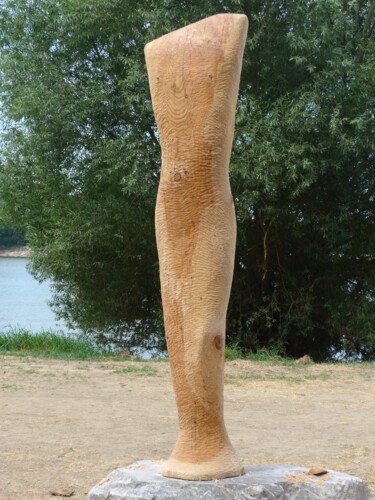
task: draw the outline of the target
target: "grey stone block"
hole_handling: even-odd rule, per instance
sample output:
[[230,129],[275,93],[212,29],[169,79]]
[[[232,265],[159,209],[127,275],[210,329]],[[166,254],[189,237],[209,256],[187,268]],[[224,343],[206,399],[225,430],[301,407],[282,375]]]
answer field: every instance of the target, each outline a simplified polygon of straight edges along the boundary
[[245,467],[245,474],[239,477],[210,481],[188,481],[162,477],[161,472],[161,463],[149,461],[139,461],[125,468],[114,470],[103,480],[91,489],[88,495],[88,500],[152,500],[169,499],[190,500],[194,499],[217,500],[227,499],[232,500],[242,499],[253,500],[313,500],[317,499],[334,500],[370,500],[370,492],[365,482],[357,477],[329,470],[325,475],[319,476],[307,475],[309,469],[301,467],[280,465],[276,466],[267,466]]

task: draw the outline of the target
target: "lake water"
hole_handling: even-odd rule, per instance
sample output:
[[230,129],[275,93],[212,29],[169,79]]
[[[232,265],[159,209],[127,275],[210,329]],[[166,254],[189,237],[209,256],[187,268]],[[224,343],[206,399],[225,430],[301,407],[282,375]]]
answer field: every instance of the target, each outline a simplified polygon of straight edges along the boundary
[[[23,328],[35,333],[45,330],[62,331],[66,333],[79,333],[79,330],[71,330],[61,321],[56,321],[54,314],[48,304],[48,302],[52,297],[50,286],[46,281],[40,284],[29,274],[26,268],[28,258],[16,258],[0,257],[0,332],[12,328]],[[144,359],[148,359],[154,355],[164,356],[164,353],[154,350],[146,351],[142,349],[134,350]]]
[[56,321],[54,314],[47,303],[51,298],[51,292],[49,284],[45,282],[40,284],[27,272],[26,265],[29,259],[25,258],[14,258],[0,257],[0,331],[10,327],[14,328],[19,327],[27,329],[33,332],[37,332],[41,330],[62,330],[67,332],[68,330],[64,323],[60,321]]

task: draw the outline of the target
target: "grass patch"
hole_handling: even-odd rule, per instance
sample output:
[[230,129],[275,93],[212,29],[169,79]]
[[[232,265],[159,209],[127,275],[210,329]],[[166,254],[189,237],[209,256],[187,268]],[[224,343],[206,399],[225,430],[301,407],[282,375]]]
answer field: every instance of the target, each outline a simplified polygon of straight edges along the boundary
[[123,374],[130,374],[128,373],[144,376],[155,376],[157,375],[157,371],[154,367],[146,366],[148,365],[143,366],[139,366],[130,365],[126,366],[120,370],[116,370],[115,374],[116,373]]
[[[0,331],[0,354],[20,356],[28,356],[55,359],[68,360],[107,361],[135,361],[144,362],[146,361],[138,356],[129,355],[127,350],[121,351],[103,347],[98,347],[88,339],[69,336],[62,332],[44,331],[33,333],[25,329],[20,328],[14,329],[10,328],[5,331]],[[152,358],[151,361],[168,361],[168,358]]]
[[1,384],[0,386],[0,390],[9,391],[16,391],[20,389],[20,387],[14,384]]
[[271,352],[266,349],[262,349],[254,353],[244,353],[238,346],[234,345],[235,346],[229,346],[225,348],[225,359],[229,361],[237,360],[239,359],[253,361],[266,361],[274,365],[292,366],[294,364],[294,360],[292,358],[284,357],[275,352]]
[[[62,332],[44,331],[33,333],[22,328],[10,329],[0,332],[0,354],[6,354],[12,356],[31,356],[37,358],[43,358],[68,360],[95,361],[135,361],[144,362],[146,361],[138,356],[130,356],[127,351],[110,350],[110,348],[98,347],[88,339],[71,337]],[[162,358],[153,358],[149,361],[168,361],[168,359]],[[129,365],[130,371],[138,371]]]
[[231,361],[239,359],[245,359],[245,358],[242,351],[237,347],[239,346],[226,346],[225,349],[225,359],[229,361]]
[[59,359],[74,360],[97,360],[105,358],[109,353],[96,347],[88,341],[77,339],[57,332],[45,331],[35,334],[23,329],[12,329],[5,332],[0,332],[0,353],[5,354]]
[[328,374],[304,374],[298,375],[285,373],[280,373],[262,374],[246,372],[247,373],[239,373],[235,375],[229,374],[225,376],[226,382],[230,383],[234,383],[237,381],[251,380],[258,381],[284,381],[294,383],[301,383],[307,381],[323,380],[327,380],[330,378]]

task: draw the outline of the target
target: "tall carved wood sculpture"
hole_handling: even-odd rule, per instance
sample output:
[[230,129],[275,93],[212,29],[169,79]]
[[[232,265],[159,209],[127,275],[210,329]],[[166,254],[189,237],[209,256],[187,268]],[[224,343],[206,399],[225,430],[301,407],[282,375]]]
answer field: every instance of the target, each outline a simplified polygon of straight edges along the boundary
[[162,470],[162,475],[185,479],[204,480],[241,475],[243,468],[227,436],[223,414],[223,382],[226,315],[232,280],[236,237],[235,213],[228,172],[234,129],[234,121],[242,59],[248,24],[246,16],[234,14],[219,14],[168,34],[146,45],[145,52],[153,105],[162,148],[162,169],[156,207],[156,231],[160,268],[160,276],[166,336],[180,425],[180,431],[174,451]]

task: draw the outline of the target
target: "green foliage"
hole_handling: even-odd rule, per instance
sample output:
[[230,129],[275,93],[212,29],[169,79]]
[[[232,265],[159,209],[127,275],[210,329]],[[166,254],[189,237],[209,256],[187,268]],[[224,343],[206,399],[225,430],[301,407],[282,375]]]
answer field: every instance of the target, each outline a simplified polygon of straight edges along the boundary
[[26,243],[25,235],[21,232],[12,229],[11,225],[4,223],[1,216],[2,212],[3,203],[0,197],[0,248],[5,248],[19,246],[24,246]]
[[230,334],[242,346],[256,350],[264,346],[297,357],[308,353],[316,359],[325,359],[334,351],[345,349],[348,354],[361,354],[363,358],[374,356],[375,284],[375,247],[374,214],[375,174],[374,168],[375,96],[374,24],[375,18],[367,1],[361,7],[353,2],[319,1],[315,2],[269,2],[261,9],[249,10],[251,31],[248,38],[244,79],[249,77],[247,91],[242,93],[239,105],[237,133],[232,164],[232,185],[236,195],[240,233],[237,251],[237,262],[233,290],[244,290],[231,296]]
[[0,226],[0,248],[3,247],[8,247],[21,246],[25,245],[26,241],[24,236],[22,233],[16,232],[13,231],[7,228],[8,229],[2,229]]
[[108,331],[119,343],[132,334],[133,343],[138,343],[140,325],[146,345],[147,333],[160,317],[160,298],[157,286],[157,260],[153,224],[153,214],[158,180],[159,160],[158,145],[153,128],[152,110],[147,99],[147,80],[143,62],[143,21],[131,13],[137,11],[136,2],[64,2],[60,4],[53,1],[34,2],[8,1],[1,9],[1,27],[3,108],[8,120],[5,145],[1,191],[10,219],[26,230],[34,255],[31,270],[38,279],[52,278],[55,286],[54,306],[59,316],[86,330],[95,330],[101,340]]
[[228,342],[247,352],[264,348],[293,357],[309,354],[316,359],[326,359],[337,349],[367,359],[375,356],[375,236],[374,225],[375,159],[375,14],[372,2],[244,0],[162,1],[100,0],[5,0],[0,8],[0,71],[5,132],[0,171],[0,195],[4,203],[2,217],[18,229],[24,229],[33,251],[32,271],[38,279],[52,279],[55,291],[54,306],[59,316],[80,327],[99,340],[129,345],[164,345],[153,215],[160,168],[160,151],[150,98],[142,48],[147,42],[171,30],[218,12],[246,12],[250,22],[241,82],[231,166],[231,180],[238,221],[238,237],[234,280],[228,318]]

